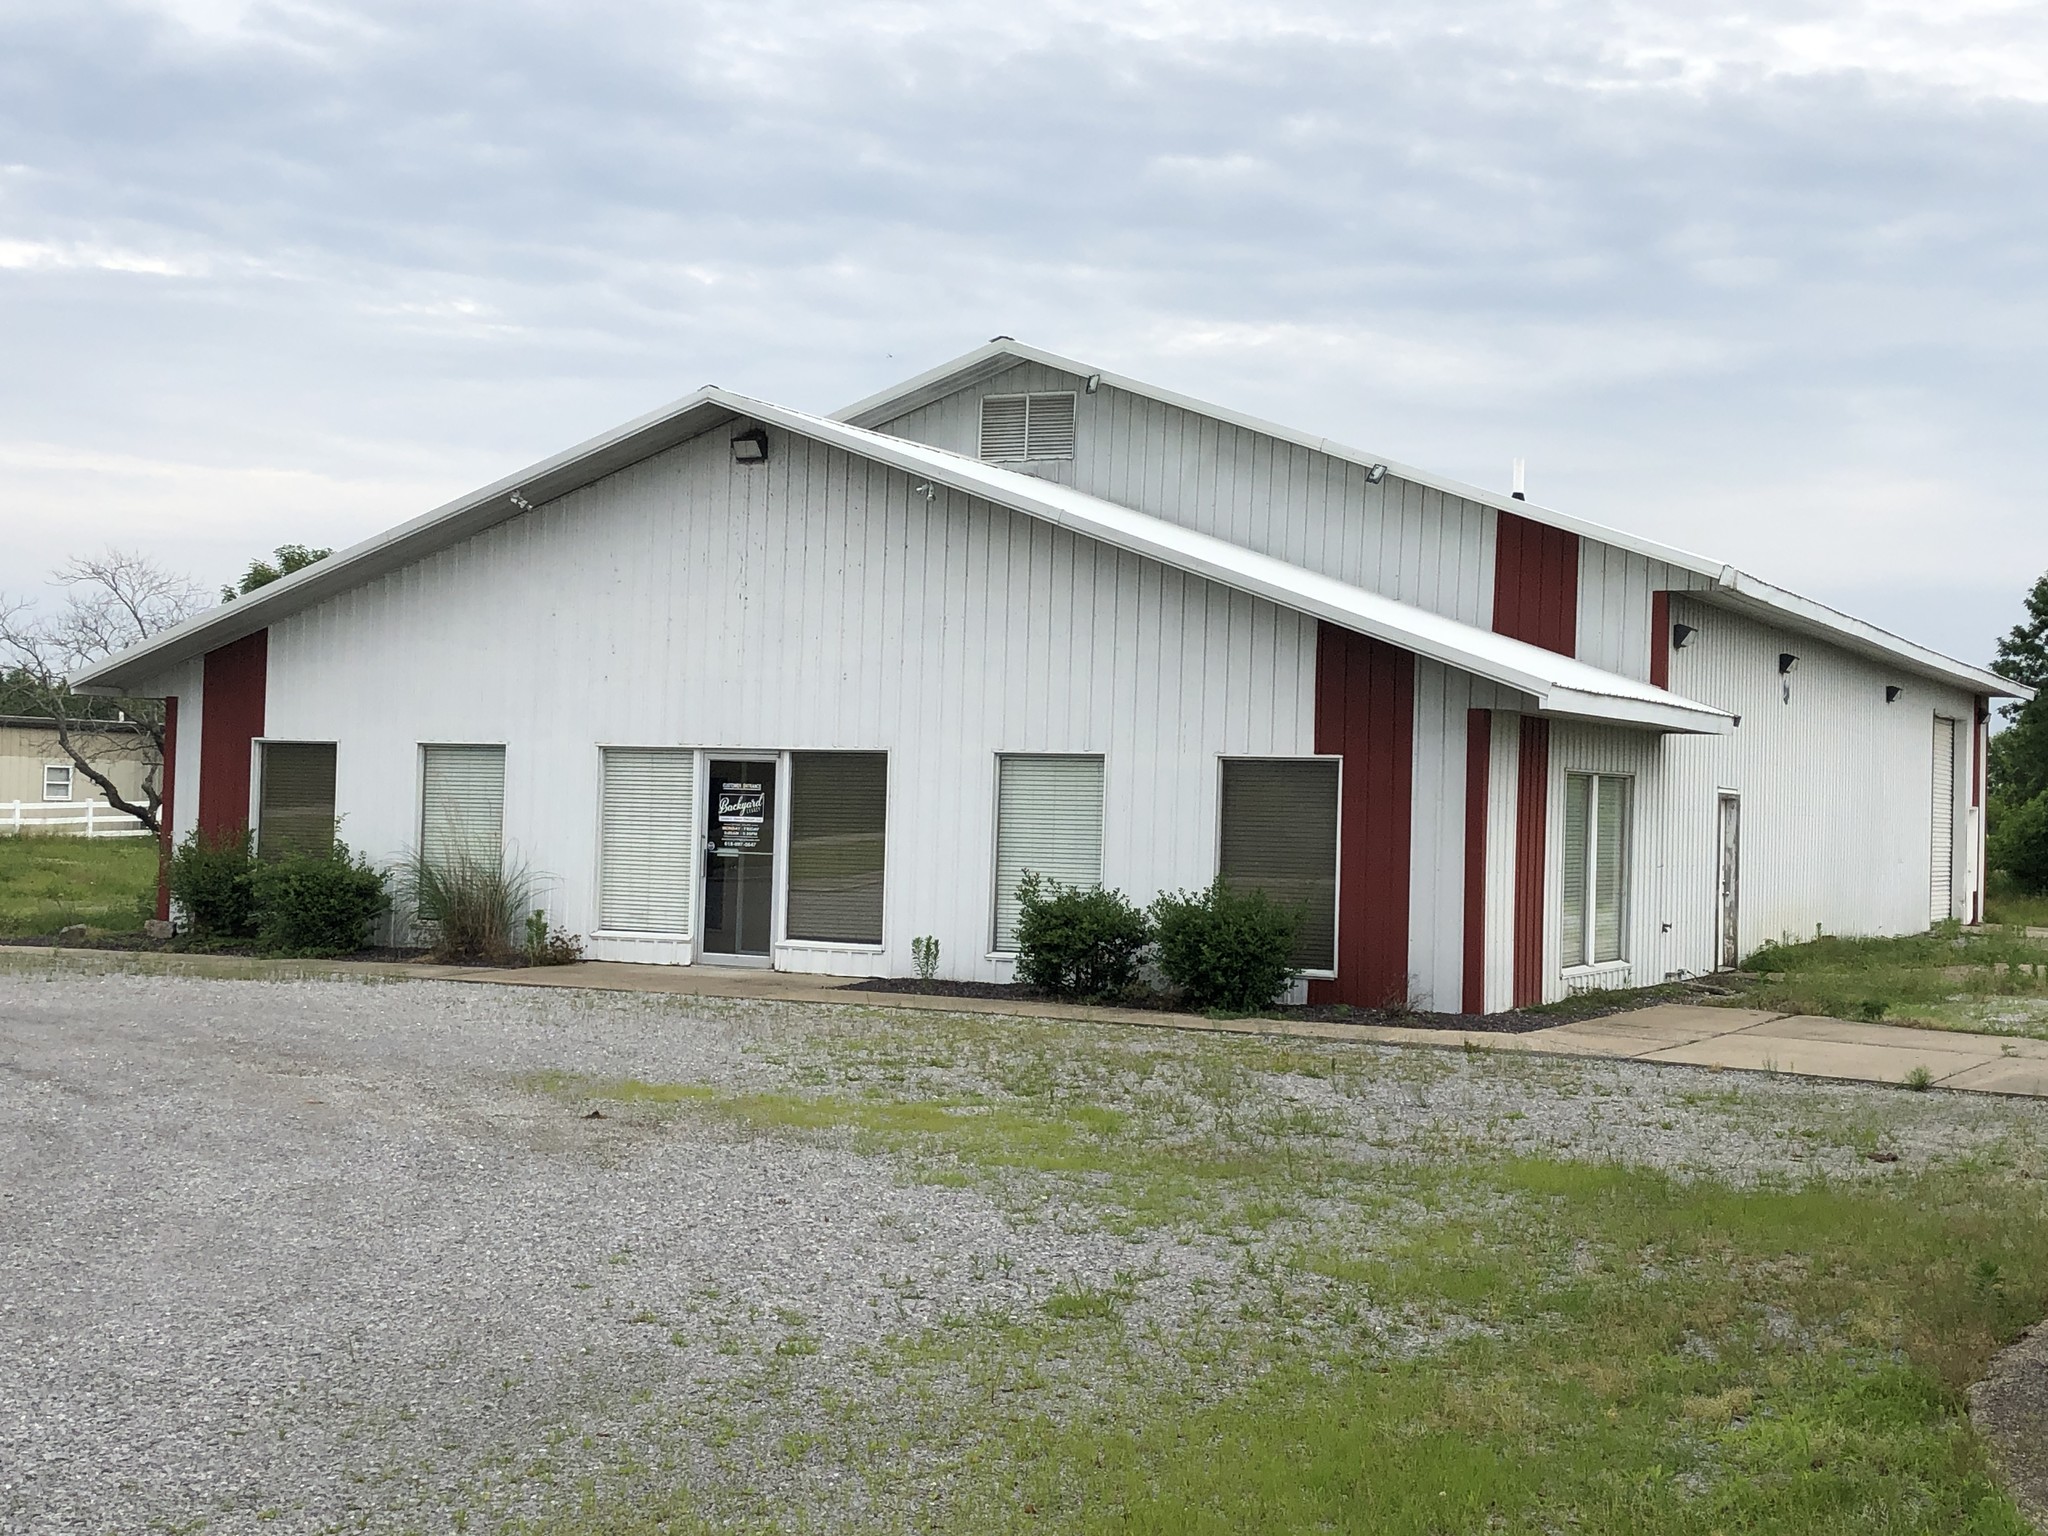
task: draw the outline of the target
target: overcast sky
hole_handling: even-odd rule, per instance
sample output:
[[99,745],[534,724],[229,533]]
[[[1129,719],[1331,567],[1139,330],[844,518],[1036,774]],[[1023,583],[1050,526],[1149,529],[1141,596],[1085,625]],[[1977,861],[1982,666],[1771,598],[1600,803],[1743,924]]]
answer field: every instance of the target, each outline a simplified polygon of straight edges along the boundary
[[1003,333],[1475,482],[1505,488],[1514,456],[1527,458],[1532,499],[1725,559],[1969,659],[1984,660],[2048,558],[2042,419],[2048,358],[2048,5],[1942,0],[1887,5],[1764,0],[1720,21],[1678,3],[1263,4],[1249,0],[484,5],[0,0],[0,589],[27,592],[68,552],[139,546],[214,584],[280,541],[344,545],[710,381],[822,412]]

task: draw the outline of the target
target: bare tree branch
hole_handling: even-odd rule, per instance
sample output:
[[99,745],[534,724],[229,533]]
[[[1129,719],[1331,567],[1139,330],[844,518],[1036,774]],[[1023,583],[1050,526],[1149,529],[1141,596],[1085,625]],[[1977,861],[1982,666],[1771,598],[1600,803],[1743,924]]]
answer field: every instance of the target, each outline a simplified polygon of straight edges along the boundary
[[[163,701],[143,698],[87,699],[69,691],[68,674],[175,625],[207,605],[206,593],[190,579],[168,571],[148,555],[110,549],[101,556],[71,560],[55,574],[56,583],[68,589],[63,606],[46,614],[24,599],[0,601],[0,664],[10,691],[25,702],[28,713],[49,718],[55,743],[115,809],[136,818],[153,833],[160,833],[161,787],[165,742]],[[98,763],[127,757],[143,763],[141,801],[130,801]],[[130,730],[105,731],[107,709],[134,727]]]

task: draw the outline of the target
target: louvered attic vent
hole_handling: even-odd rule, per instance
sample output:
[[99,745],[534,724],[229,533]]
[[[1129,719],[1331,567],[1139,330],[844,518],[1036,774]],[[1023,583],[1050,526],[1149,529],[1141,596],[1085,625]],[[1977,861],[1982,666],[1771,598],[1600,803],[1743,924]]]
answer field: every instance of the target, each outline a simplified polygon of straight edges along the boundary
[[981,403],[980,456],[985,462],[1074,458],[1076,397],[1072,392],[985,396]]

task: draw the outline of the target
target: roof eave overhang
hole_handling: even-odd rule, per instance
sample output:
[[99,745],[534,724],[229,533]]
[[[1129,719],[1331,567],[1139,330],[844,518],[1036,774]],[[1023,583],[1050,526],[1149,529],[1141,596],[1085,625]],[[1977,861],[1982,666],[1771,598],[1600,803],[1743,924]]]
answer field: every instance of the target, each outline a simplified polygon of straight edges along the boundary
[[2031,699],[2035,691],[2025,685],[1943,655],[1870,624],[1730,567],[1725,569],[1713,589],[1687,594],[1780,628],[1810,635],[1878,664],[1977,695]]
[[1532,519],[1691,574],[1706,582],[1691,594],[1744,609],[1910,673],[1979,694],[2029,699],[2033,690],[1984,669],[1969,666],[1752,576],[1722,562],[1366,452],[1337,441],[1305,433],[1003,337],[845,408],[831,419],[871,428],[1024,361],[1034,363],[1361,466],[1385,465],[1387,475],[1503,512]]
[[468,538],[736,418],[719,390],[707,388],[485,486],[150,638],[146,642],[72,674],[71,686],[81,693],[118,696],[178,664],[267,627],[274,620]]

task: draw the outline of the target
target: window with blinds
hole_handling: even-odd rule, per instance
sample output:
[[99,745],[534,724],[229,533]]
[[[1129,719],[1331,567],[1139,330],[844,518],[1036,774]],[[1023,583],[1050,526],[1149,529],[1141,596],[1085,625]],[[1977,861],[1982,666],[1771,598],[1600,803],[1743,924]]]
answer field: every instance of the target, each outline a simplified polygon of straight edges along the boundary
[[502,861],[505,748],[501,745],[431,745],[422,747],[422,807],[420,853],[425,861],[443,869],[465,863],[495,867]]
[[1567,774],[1565,784],[1565,814],[1561,904],[1561,962],[1566,967],[1606,963],[1626,959],[1626,918],[1629,890],[1629,850],[1632,831],[1632,778],[1611,775]]
[[1222,764],[1218,872],[1229,886],[1265,891],[1275,902],[1300,914],[1292,963],[1304,970],[1334,971],[1335,953],[1339,765],[1334,759],[1226,760]]
[[1012,952],[1019,907],[1018,889],[1026,875],[1033,872],[1067,886],[1089,889],[1100,885],[1102,877],[1103,798],[1103,759],[1095,756],[1004,755],[998,759],[998,789],[994,949],[1000,953]]
[[1072,392],[985,396],[981,401],[980,458],[989,461],[1007,461],[1074,458],[1076,437],[1076,395]]
[[687,937],[692,931],[696,836],[695,755],[689,750],[612,748],[604,750],[600,840],[599,925],[601,931]]
[[786,932],[792,940],[873,944],[882,943],[887,789],[887,755],[879,752],[794,752],[791,757]]
[[261,858],[275,859],[296,853],[324,855],[332,849],[335,832],[336,745],[329,743],[267,741],[260,747],[260,784],[256,849]]

